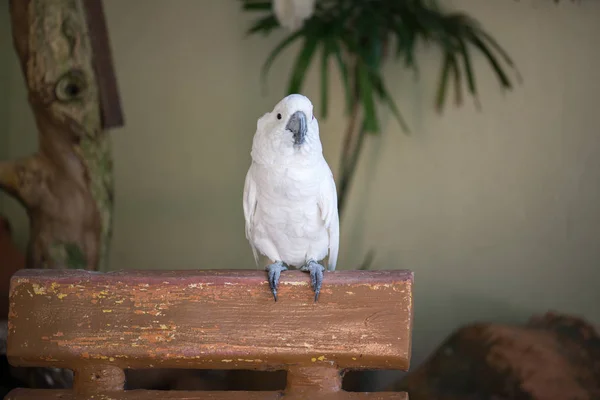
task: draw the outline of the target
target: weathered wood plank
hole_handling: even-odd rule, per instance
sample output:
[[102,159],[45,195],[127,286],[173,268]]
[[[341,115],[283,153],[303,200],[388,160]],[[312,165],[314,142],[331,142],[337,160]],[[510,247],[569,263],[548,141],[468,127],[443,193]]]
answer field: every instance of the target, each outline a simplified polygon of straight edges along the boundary
[[409,400],[406,393],[383,392],[377,393],[365,393],[343,392],[320,394],[310,393],[309,398],[304,394],[288,394],[284,396],[282,392],[247,392],[225,391],[216,392],[182,391],[152,391],[138,390],[132,391],[97,393],[93,397],[88,394],[80,394],[67,390],[47,390],[15,389],[4,400],[87,400],[92,399],[109,400],[231,400],[239,399],[247,400],[277,400],[282,399],[289,400],[300,399],[305,400],[309,399],[314,400],[320,399],[327,400]]
[[190,368],[271,370],[297,366],[326,366],[355,369],[408,369],[410,357],[412,316],[412,273],[408,271],[355,271],[326,273],[319,303],[314,303],[308,275],[298,271],[288,271],[282,274],[278,302],[274,302],[263,272],[234,270],[210,271],[140,271],[104,273],[62,270],[23,270],[14,275],[11,282],[8,351],[10,364],[21,366],[51,366],[72,368],[87,364],[112,365],[121,368]]

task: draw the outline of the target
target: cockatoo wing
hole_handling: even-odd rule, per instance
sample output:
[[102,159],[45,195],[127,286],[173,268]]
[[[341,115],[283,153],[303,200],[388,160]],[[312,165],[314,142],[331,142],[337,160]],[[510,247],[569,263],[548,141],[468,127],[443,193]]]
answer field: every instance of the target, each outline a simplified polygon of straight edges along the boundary
[[335,270],[337,262],[339,247],[339,219],[337,203],[337,194],[335,182],[330,170],[328,176],[321,185],[318,203],[324,223],[329,235],[329,247],[328,268],[329,272]]
[[243,208],[245,219],[245,229],[246,237],[250,244],[254,257],[256,265],[258,266],[258,253],[252,241],[252,231],[254,227],[254,216],[257,204],[257,186],[253,176],[253,169],[251,165],[248,171],[245,180],[243,199]]

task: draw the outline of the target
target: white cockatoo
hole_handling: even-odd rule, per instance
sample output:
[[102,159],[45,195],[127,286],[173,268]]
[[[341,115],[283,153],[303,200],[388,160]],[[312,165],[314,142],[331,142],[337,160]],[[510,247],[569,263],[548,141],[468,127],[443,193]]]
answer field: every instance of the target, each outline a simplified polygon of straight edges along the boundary
[[280,25],[291,31],[294,31],[300,28],[306,19],[310,18],[314,12],[316,0],[273,0],[273,11]]
[[266,267],[271,290],[276,301],[280,274],[290,266],[309,273],[317,302],[322,283],[324,268],[319,262],[328,256],[328,271],[335,271],[339,246],[339,222],[336,187],[333,175],[322,153],[318,122],[313,113],[313,105],[307,97],[299,94],[292,94],[282,99],[272,110],[258,119],[251,152],[252,161],[246,176],[243,197],[243,207],[245,218],[246,235],[258,266],[259,252],[271,261]]

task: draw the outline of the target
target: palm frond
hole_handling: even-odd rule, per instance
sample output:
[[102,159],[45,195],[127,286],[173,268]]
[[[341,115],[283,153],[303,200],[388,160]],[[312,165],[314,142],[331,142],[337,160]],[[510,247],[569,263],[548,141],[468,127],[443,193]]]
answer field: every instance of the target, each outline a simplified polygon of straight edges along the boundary
[[365,115],[364,118],[364,128],[367,133],[379,133],[379,124],[377,119],[375,102],[373,95],[373,89],[367,66],[364,62],[359,61],[356,66],[357,74],[358,94],[363,106]]
[[296,59],[289,83],[287,93],[298,93],[301,91],[308,67],[309,67],[319,43],[319,37],[315,35],[305,35],[304,44]]
[[267,75],[271,66],[279,54],[286,48],[298,39],[302,37],[304,31],[300,30],[288,36],[277,45],[271,52],[268,56],[261,70],[261,80],[264,86],[266,81]]
[[[440,47],[444,54],[435,104],[439,112],[443,109],[452,75],[457,107],[463,103],[463,85],[468,94],[476,99],[478,95],[471,47],[484,57],[494,72],[502,88],[510,89],[513,85],[504,66],[508,66],[518,74],[515,63],[503,47],[471,17],[464,13],[444,13],[436,0],[375,0],[367,2],[360,0],[320,0],[317,4],[314,16],[307,20],[301,29],[288,35],[269,55],[262,69],[263,83],[271,65],[281,52],[298,39],[303,39],[303,44],[294,63],[286,93],[299,92],[302,88],[308,69],[317,50],[321,46],[320,75],[321,116],[326,117],[328,113],[329,93],[328,87],[329,79],[328,60],[333,57],[342,78],[347,112],[350,108],[352,93],[351,81],[357,83],[360,103],[365,113],[365,129],[372,133],[379,131],[374,95],[387,106],[406,133],[408,128],[392,96],[381,78],[381,66],[390,38],[395,40],[395,56],[404,60],[404,66],[418,70],[415,55],[418,42],[433,43]],[[271,2],[262,0],[245,0],[243,8],[248,11],[262,11],[266,13],[250,27],[249,34],[268,34],[279,26],[271,8]],[[359,67],[349,70],[345,55],[356,61]]]

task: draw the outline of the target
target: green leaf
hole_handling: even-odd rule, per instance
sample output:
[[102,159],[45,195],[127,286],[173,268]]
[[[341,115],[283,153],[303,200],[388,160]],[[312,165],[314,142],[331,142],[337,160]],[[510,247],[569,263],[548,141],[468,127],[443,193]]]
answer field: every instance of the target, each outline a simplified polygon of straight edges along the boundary
[[399,4],[399,8],[396,10],[397,14],[401,19],[400,23],[405,26],[406,31],[413,36],[422,35],[424,39],[427,39],[428,33],[424,28],[418,14],[416,7],[411,6],[405,3],[403,4]]
[[332,46],[331,49],[334,55],[338,65],[340,71],[340,75],[343,85],[345,93],[346,103],[346,113],[350,112],[352,108],[352,91],[348,72],[347,67],[342,58],[342,51],[337,41],[332,41],[330,45]]
[[455,56],[451,52],[446,52],[442,74],[438,89],[437,104],[438,113],[442,111],[446,96],[447,88],[449,84],[448,82],[449,74],[452,73],[454,78],[455,92],[455,100],[457,105],[462,104],[462,76]]
[[473,96],[477,96],[477,91],[475,77],[473,72],[472,63],[469,51],[465,42],[461,37],[459,40],[460,50],[462,57],[465,69],[465,73],[467,77],[467,82],[469,91]]
[[479,34],[489,42],[503,58],[508,65],[515,68],[515,64],[511,57],[508,54],[504,48],[500,46],[498,42],[490,35],[482,29],[476,28],[476,32]]
[[509,55],[504,48],[500,46],[498,42],[490,35],[486,32],[481,29],[476,29],[479,34],[491,44],[502,57],[506,63],[514,69],[517,75],[518,81],[522,81],[521,75],[516,65],[513,60]]
[[427,36],[442,46],[445,52],[452,53],[457,51],[459,46],[457,42],[458,32],[461,27],[452,16],[450,16],[428,10],[418,14],[424,31],[427,32]]
[[448,84],[448,80],[449,74],[451,67],[451,62],[452,54],[446,53],[441,73],[440,81],[438,85],[438,89],[436,99],[436,107],[439,113],[443,108],[446,96],[446,91]]
[[266,78],[269,70],[272,64],[281,51],[287,47],[297,39],[302,36],[304,30],[299,30],[292,34],[287,37],[276,46],[271,52],[263,65],[261,72],[261,81],[263,85],[266,85]]
[[396,36],[396,58],[403,54],[404,56],[404,65],[407,67],[411,67],[417,72],[417,66],[414,62],[414,56],[416,40],[420,29],[417,22],[412,14],[407,12],[401,12],[399,15],[399,21],[392,22],[392,29]]
[[453,71],[454,75],[455,93],[455,97],[456,105],[459,106],[462,104],[462,78],[461,74],[456,57],[452,56],[451,59],[451,68]]
[[483,42],[472,32],[469,35],[469,37],[475,46],[485,55],[496,74],[503,88],[511,89],[512,86],[505,72],[503,71],[495,57]]
[[388,106],[394,115],[396,119],[405,133],[410,133],[410,130],[405,120],[401,114],[394,100],[385,87],[382,77],[376,72],[372,70],[371,75],[371,79],[373,82],[373,86],[379,96]]
[[363,58],[367,64],[371,69],[378,69],[381,63],[382,51],[382,40],[378,38],[373,38],[367,43],[361,53]]
[[272,6],[272,5],[271,1],[245,1],[243,7],[244,10],[251,11],[266,11],[271,10]]
[[393,26],[393,31],[396,36],[396,57],[406,53],[409,47],[409,43],[410,31],[406,30],[406,25],[401,22]]
[[414,61],[414,51],[416,39],[416,35],[411,35],[408,37],[407,48],[405,55],[405,64],[408,68],[412,66],[416,71],[418,69],[417,66]]
[[396,58],[403,54],[405,62],[405,66],[409,67],[414,66],[414,54],[415,36],[414,32],[407,28],[405,24],[401,23],[398,25],[394,26],[394,30],[393,30],[396,35]]
[[415,33],[421,35],[425,40],[438,39],[443,39],[445,30],[444,27],[444,14],[441,14],[422,7],[416,7],[412,9],[415,27]]
[[314,35],[306,35],[303,47],[296,59],[295,64],[288,87],[287,94],[295,93],[299,93],[301,89],[306,76],[307,70],[317,47],[319,41],[318,35],[312,34]]
[[266,35],[273,29],[279,26],[278,22],[274,15],[269,15],[260,19],[259,19],[251,26],[247,32],[247,36],[262,31],[262,33]]
[[368,75],[368,71],[365,65],[360,60],[357,64],[357,72],[359,95],[362,102],[365,114],[364,119],[364,128],[367,132],[374,133],[378,133],[379,129],[372,89],[371,82]]
[[329,57],[331,53],[331,38],[326,38],[323,45],[322,55],[321,62],[321,116],[325,119],[327,117],[328,107],[328,63]]

